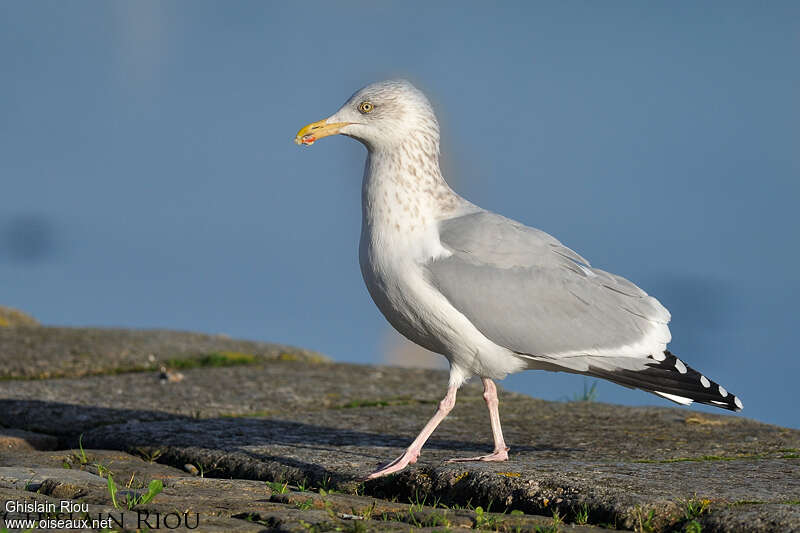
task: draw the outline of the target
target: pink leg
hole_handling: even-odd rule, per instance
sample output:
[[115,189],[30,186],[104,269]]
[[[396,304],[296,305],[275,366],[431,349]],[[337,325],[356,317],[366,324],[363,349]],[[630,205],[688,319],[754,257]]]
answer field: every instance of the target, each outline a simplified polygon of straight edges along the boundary
[[402,455],[382,468],[369,475],[366,479],[372,479],[393,473],[404,469],[407,465],[415,463],[421,451],[422,447],[436,428],[452,409],[455,404],[457,387],[453,386],[448,388],[446,396],[440,403],[436,412],[419,434]]
[[508,458],[508,448],[505,443],[502,432],[500,421],[498,406],[499,404],[496,387],[493,381],[487,378],[481,378],[485,388],[484,396],[489,412],[494,442],[494,449],[493,453],[486,455],[467,458],[460,458],[452,459],[448,462],[487,461],[506,461]]

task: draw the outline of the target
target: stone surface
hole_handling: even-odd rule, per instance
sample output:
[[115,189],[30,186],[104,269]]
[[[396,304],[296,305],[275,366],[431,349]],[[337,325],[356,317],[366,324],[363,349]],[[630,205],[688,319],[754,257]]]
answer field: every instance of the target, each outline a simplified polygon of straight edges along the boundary
[[0,329],[0,379],[19,378],[44,378],[78,376],[158,369],[169,362],[215,354],[231,355],[232,361],[239,355],[258,360],[284,359],[310,361],[326,360],[324,356],[312,351],[283,345],[230,339],[223,335],[210,335],[162,330],[140,330],[19,326]]
[[[394,369],[344,364],[277,359],[264,364],[182,370],[183,379],[176,383],[162,381],[157,371],[43,380],[0,380],[0,425],[73,437],[92,428],[116,423],[188,418],[263,416],[283,416],[301,412],[307,413],[330,409],[345,409],[378,403],[390,405],[418,404],[433,405],[438,401],[447,382],[447,372],[413,369]],[[465,401],[481,400],[482,389],[475,383],[463,388],[461,396]],[[69,446],[76,445],[74,440],[64,443]]]
[[0,427],[0,451],[19,450],[55,450],[58,446],[58,439],[51,435],[15,429],[5,428]]
[[[74,450],[65,460],[73,461],[71,469],[57,469],[49,467],[0,467],[0,497],[3,501],[53,503],[61,510],[61,501],[86,504],[89,517],[114,517],[117,523],[129,528],[145,525],[155,528],[158,520],[170,520],[169,524],[199,524],[198,531],[306,531],[315,525],[319,530],[404,531],[431,531],[443,527],[450,531],[472,529],[478,525],[494,524],[496,529],[532,532],[552,524],[552,518],[437,507],[430,505],[393,502],[370,497],[324,491],[292,490],[285,484],[269,484],[249,480],[188,477],[179,470],[146,462],[136,457],[89,450]],[[164,489],[149,502],[128,507],[128,498],[141,497],[152,479],[162,479]],[[34,462],[45,464],[62,458],[58,453],[36,454]],[[561,530],[590,533],[601,529],[593,526],[565,526]],[[108,485],[108,474],[115,478],[117,507],[113,507]],[[26,513],[11,512],[4,519],[24,518]],[[140,473],[142,477],[124,475],[124,467]],[[101,465],[100,476],[87,470]],[[83,517],[83,508],[72,517]],[[65,512],[57,518],[66,518],[71,515]],[[355,521],[362,529],[352,527]],[[85,462],[74,462],[81,457]]]
[[[491,435],[480,387],[473,383],[460,391],[456,407],[424,449],[419,463],[396,475],[362,484],[362,476],[399,454],[433,412],[448,383],[446,372],[331,363],[313,354],[253,343],[187,334],[78,330],[42,328],[44,338],[33,341],[34,328],[0,331],[0,364],[19,378],[0,381],[0,426],[50,435],[65,449],[51,451],[11,448],[0,451],[0,497],[73,498],[100,512],[112,512],[106,477],[110,473],[120,487],[120,498],[142,493],[151,479],[162,479],[165,489],[153,501],[135,510],[166,513],[178,508],[200,513],[203,531],[299,531],[336,529],[344,531],[448,531],[478,527],[503,531],[543,531],[554,526],[553,513],[573,524],[560,524],[558,530],[590,531],[609,526],[647,531],[682,531],[695,525],[705,531],[800,531],[800,431],[763,424],[738,416],[704,414],[684,408],[636,408],[594,403],[557,403],[501,391],[501,414],[512,459],[504,463],[446,463],[449,457],[481,454],[491,449]],[[141,347],[161,346],[150,371],[128,372],[146,353]],[[158,367],[170,360],[184,377],[176,382],[161,379]],[[81,358],[68,359],[82,345],[101,373],[88,371]],[[36,364],[15,362],[9,353],[36,353]],[[57,369],[48,375],[72,376],[55,379],[31,379],[50,367]],[[232,359],[206,356],[229,351]],[[585,513],[590,526],[575,526]],[[16,337],[3,336],[9,331],[27,331]]]

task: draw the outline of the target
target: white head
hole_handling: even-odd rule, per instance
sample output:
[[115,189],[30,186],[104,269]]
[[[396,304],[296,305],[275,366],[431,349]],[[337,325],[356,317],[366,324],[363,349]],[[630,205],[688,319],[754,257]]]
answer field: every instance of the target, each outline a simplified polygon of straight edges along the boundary
[[392,151],[406,144],[413,144],[429,153],[438,155],[439,141],[439,127],[433,110],[425,95],[406,80],[390,80],[369,85],[356,92],[335,114],[326,119],[307,125],[298,132],[295,140],[296,144],[310,145],[321,138],[336,134],[342,134],[360,140],[371,152],[382,151]]

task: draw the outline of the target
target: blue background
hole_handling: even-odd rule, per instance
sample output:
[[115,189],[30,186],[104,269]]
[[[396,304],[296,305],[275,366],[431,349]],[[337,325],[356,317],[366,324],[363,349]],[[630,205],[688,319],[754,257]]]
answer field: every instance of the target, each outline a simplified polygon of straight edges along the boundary
[[[24,309],[48,324],[176,328],[296,344],[348,361],[381,362],[391,341],[386,324],[363,287],[357,260],[364,147],[346,138],[326,139],[307,151],[291,142],[300,126],[332,114],[356,89],[373,81],[402,75],[429,94],[442,124],[443,171],[456,190],[475,203],[549,232],[602,268],[626,276],[660,299],[672,312],[673,351],[744,399],[746,416],[798,428],[798,234],[800,110],[800,3],[578,2],[479,4],[460,2],[157,2],[139,0],[126,2],[1,2],[0,12],[0,303]],[[583,389],[581,376],[527,372],[506,379],[505,387],[550,399],[564,399]],[[653,396],[600,382],[599,400],[631,404],[672,405]]]

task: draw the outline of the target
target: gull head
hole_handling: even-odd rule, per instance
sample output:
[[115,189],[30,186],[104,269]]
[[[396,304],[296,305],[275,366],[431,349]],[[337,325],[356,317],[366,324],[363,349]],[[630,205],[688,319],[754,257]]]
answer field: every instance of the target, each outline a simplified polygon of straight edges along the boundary
[[439,138],[439,127],[433,110],[425,95],[406,80],[391,80],[371,84],[359,90],[345,102],[338,111],[328,118],[307,125],[298,132],[295,138],[295,144],[309,146],[321,138],[338,134],[346,135],[360,141],[371,151],[389,151],[409,142],[415,142],[424,148],[438,152]]

